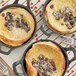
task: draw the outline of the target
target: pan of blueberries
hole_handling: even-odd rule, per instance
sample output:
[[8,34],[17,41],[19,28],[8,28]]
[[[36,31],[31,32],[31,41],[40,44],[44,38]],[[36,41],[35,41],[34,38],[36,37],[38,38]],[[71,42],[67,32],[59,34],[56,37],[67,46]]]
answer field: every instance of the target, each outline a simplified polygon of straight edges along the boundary
[[[21,60],[18,61],[13,64],[13,69],[16,75],[21,76],[28,76],[27,73],[26,63],[25,58],[26,55],[25,55],[29,49],[31,49],[33,44],[38,43],[36,42],[41,42],[48,41],[46,42],[50,41],[57,45],[58,46],[59,46],[64,56],[66,61],[65,70],[63,74],[63,76],[64,76],[64,75],[66,72],[69,65],[72,61],[76,60],[76,56],[75,58],[76,54],[75,50],[76,51],[73,47],[71,47],[65,48],[60,45],[57,43],[53,41],[49,40],[39,40],[29,45],[25,51],[23,55]],[[67,51],[72,51],[74,54],[74,58],[70,60],[69,60],[67,55]],[[19,64],[22,66],[23,73],[19,73],[16,68]],[[39,72],[37,76],[41,76],[39,74]],[[47,75],[41,75],[44,76],[49,76]]]
[[[62,26],[65,24],[67,28],[70,30],[71,29],[74,27],[75,23],[74,21],[76,21],[76,17],[73,16],[73,10],[72,9],[70,9],[70,7],[67,6],[66,9],[68,11],[68,9],[70,14],[69,15],[67,13],[64,14],[63,13],[60,13],[64,11],[64,8],[59,11],[59,12],[57,11],[57,12],[54,12],[52,14],[55,17],[56,20],[60,20],[61,18],[64,18],[64,23],[61,23]],[[51,36],[52,34],[71,34],[74,33],[75,31],[72,32],[71,33],[63,33],[55,30],[55,29],[52,28],[48,25],[49,23],[46,21],[46,19],[45,19],[45,10],[47,5],[48,5],[48,4],[51,0],[48,0],[44,3],[43,11],[42,11],[42,14],[43,14],[43,23],[40,28],[42,32],[47,36]],[[52,5],[50,5],[50,8],[53,9],[54,8],[54,5],[53,4]],[[46,27],[51,31],[48,32],[45,29]],[[69,23],[71,25],[71,27],[69,27]],[[71,21],[71,20],[74,20],[74,21]],[[65,23],[68,22],[68,24]],[[62,11],[60,12],[60,11]],[[71,21],[71,22],[70,22]]]
[[[23,4],[18,4],[19,0],[15,0],[13,4],[8,5],[0,9],[0,13],[1,12],[6,9],[12,7],[18,7],[22,8],[26,10],[32,15],[35,22],[35,28],[33,33],[31,37],[29,38],[31,39],[29,39],[21,45],[19,46],[10,46],[5,44],[1,42],[0,43],[0,53],[7,55],[9,55],[13,50],[14,49],[18,47],[20,47],[24,45],[32,39],[35,33],[36,29],[36,19],[30,8],[30,0],[27,0],[27,6],[21,5]],[[11,49],[7,51],[9,52],[7,52],[2,49],[2,45],[3,46],[7,48],[9,48]],[[9,14],[8,12],[7,14]]]

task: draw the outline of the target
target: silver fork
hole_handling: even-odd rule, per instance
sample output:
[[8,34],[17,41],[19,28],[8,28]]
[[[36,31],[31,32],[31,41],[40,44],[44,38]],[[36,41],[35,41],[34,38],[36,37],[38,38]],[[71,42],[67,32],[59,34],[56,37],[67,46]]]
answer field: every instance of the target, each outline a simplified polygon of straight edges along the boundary
[[10,76],[8,68],[0,61],[0,71],[3,75]]
[[76,38],[73,38],[64,36],[62,37],[66,39],[63,41],[63,42],[70,45],[76,45]]

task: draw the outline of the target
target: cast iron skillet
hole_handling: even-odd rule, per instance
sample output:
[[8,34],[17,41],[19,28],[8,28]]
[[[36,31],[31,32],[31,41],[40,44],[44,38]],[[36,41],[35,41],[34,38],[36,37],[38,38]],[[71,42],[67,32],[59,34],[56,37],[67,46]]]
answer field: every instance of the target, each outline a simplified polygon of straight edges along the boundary
[[[71,34],[75,32],[76,32],[76,31],[75,31],[71,33],[61,33],[54,30],[48,25],[45,19],[45,13],[44,15],[45,9],[47,5],[51,0],[46,0],[45,4],[44,5],[42,13],[43,15],[43,23],[40,28],[43,33],[48,36],[50,36],[54,33],[59,34]],[[49,28],[51,32],[49,33],[48,33],[44,30],[45,26]]]
[[[37,41],[28,46],[28,47],[25,51],[21,60],[14,63],[13,65],[13,69],[16,75],[21,76],[27,76],[26,66],[25,59],[25,55],[27,51],[31,48],[32,48],[32,45],[40,41],[42,42],[46,41],[50,41],[59,46],[61,49],[66,61],[66,66],[64,67],[66,67],[64,72],[63,75],[64,76],[65,72],[66,72],[69,65],[72,61],[76,60],[76,51],[73,47],[65,48],[60,45],[57,43],[53,41],[49,40],[41,40]],[[66,52],[68,51],[73,51],[74,55],[74,58],[71,60],[69,60]],[[22,73],[18,73],[16,69],[16,67],[20,64],[21,64],[23,72],[23,75]]]
[[[37,25],[35,17],[32,12],[30,8],[30,0],[27,0],[27,6],[26,6],[19,4],[18,3],[19,0],[15,0],[15,2],[13,4],[6,6],[1,9],[0,8],[0,12],[1,12],[6,9],[12,7],[19,7],[23,8],[29,12],[33,17],[35,22],[35,29],[32,35],[32,37],[23,44],[21,46],[22,46],[26,44],[29,40],[31,40],[33,36],[36,31],[36,23]],[[1,42],[0,41],[0,53],[7,55],[9,55],[12,51],[14,49],[18,47],[21,47],[19,46],[13,47],[14,46],[9,46]],[[3,46],[10,48],[11,49],[7,52],[3,51],[1,48]]]

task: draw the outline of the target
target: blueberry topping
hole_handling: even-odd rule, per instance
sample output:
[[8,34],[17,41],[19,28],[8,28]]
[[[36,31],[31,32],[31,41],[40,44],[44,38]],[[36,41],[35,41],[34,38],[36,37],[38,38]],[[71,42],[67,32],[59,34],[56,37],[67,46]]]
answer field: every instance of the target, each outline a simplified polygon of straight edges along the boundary
[[7,27],[9,26],[7,21],[5,24],[6,28]]
[[67,23],[64,25],[69,26],[69,24]]
[[65,12],[65,8],[64,8],[59,11],[62,13],[64,13]]
[[38,67],[40,68],[38,69],[43,70],[43,67],[41,66]]
[[5,25],[7,27],[8,27],[12,24],[7,22],[6,22]]
[[24,15],[20,14],[20,17],[23,18],[23,16]]
[[75,22],[76,21],[76,17],[74,17]]
[[64,18],[64,22],[68,22],[70,20],[68,18]]
[[5,20],[8,21],[8,17],[6,15]]
[[17,16],[16,21],[18,21],[19,23],[20,20]]
[[47,69],[49,70],[47,71],[52,72],[52,69],[50,68]]
[[70,20],[73,20],[74,18],[72,14],[70,14],[69,17]]
[[53,3],[50,7],[52,10],[54,7]]
[[65,13],[65,17],[68,18],[69,16],[69,14],[67,13]]
[[71,25],[72,27],[72,28],[76,25]]
[[40,67],[41,66],[45,64],[45,62],[41,60],[39,63]]
[[46,72],[42,72],[42,74],[43,76],[47,76]]
[[48,58],[46,56],[44,60],[47,61],[48,61]]
[[[24,29],[27,33],[30,31],[30,26],[29,28],[27,23],[24,19],[20,19],[18,16],[14,21],[13,18],[15,15],[15,14],[8,12],[6,14],[5,21],[7,21],[5,24],[6,28],[7,27],[10,25],[14,27],[15,25],[17,29],[18,28]],[[23,18],[23,16],[24,15],[20,14],[20,17]],[[10,26],[10,28],[11,28],[11,27]]]
[[67,5],[66,10],[70,10],[70,9]]
[[70,26],[68,26],[68,29],[72,29],[72,27]]
[[12,13],[8,12],[6,14],[7,16],[11,14]]
[[12,13],[11,16],[14,17],[16,15]]
[[[49,58],[42,56],[44,55],[39,55],[41,56],[38,56],[38,60],[32,60],[32,66],[37,69],[37,76],[49,76],[54,73],[56,73],[56,68],[54,63],[53,60],[49,59]],[[48,72],[48,73],[47,74],[47,72]]]
[[45,58],[41,55],[37,58],[39,58],[39,60],[43,60]]
[[65,16],[63,12],[60,16],[62,18]]
[[61,23],[61,25],[64,25],[64,23]]
[[70,21],[70,24],[73,25],[74,25],[74,21]]
[[[64,23],[61,23],[61,25],[65,25],[64,24],[69,28],[67,29],[70,29],[74,27],[75,25],[76,17],[74,17],[73,12],[72,8],[71,10],[70,7],[67,6],[67,7],[60,10],[56,12],[57,11],[53,12],[53,16],[54,16],[56,20],[59,20],[63,18]],[[68,27],[68,26],[69,26],[70,27]]]

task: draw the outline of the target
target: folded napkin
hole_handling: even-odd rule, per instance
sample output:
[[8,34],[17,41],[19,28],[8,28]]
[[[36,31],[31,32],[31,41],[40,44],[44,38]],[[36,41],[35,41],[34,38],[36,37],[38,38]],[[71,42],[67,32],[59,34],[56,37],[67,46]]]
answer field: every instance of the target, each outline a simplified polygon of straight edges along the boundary
[[[7,67],[10,73],[10,76],[16,76],[13,71],[7,64],[0,56],[0,61]],[[0,71],[0,76],[5,76],[1,73]]]

